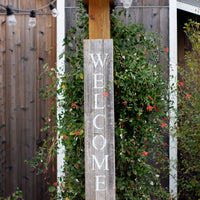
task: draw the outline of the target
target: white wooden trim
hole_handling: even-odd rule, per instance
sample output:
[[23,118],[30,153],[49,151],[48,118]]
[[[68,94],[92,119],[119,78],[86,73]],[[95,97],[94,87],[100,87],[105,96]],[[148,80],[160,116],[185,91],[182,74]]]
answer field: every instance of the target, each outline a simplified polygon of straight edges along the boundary
[[177,1],[175,0],[170,0],[169,3],[169,55],[170,63],[169,69],[170,81],[169,79],[170,93],[170,101],[174,102],[172,103],[171,103],[170,107],[173,106],[173,109],[170,109],[169,114],[170,120],[169,127],[170,131],[169,148],[170,168],[169,185],[170,193],[176,197],[177,195],[177,137],[175,136],[176,132],[175,125],[176,127],[176,121],[177,101],[177,91],[176,93],[177,85],[177,44],[178,46],[177,37]]
[[185,3],[181,2],[177,2],[177,8],[181,10],[185,11],[198,15],[200,15],[200,9],[198,7]]
[[[57,9],[59,13],[59,14],[57,17],[57,64],[58,74],[58,78],[64,74],[65,70],[64,57],[60,59],[60,57],[59,59],[60,54],[64,52],[65,48],[63,45],[63,40],[65,36],[65,0],[61,0],[57,1]],[[62,145],[60,140],[59,142],[57,156],[57,177],[58,193],[60,190],[60,179],[62,179],[65,175],[65,173],[63,171],[64,160],[65,154],[65,149]],[[62,108],[58,105],[59,103],[57,102],[57,116],[62,113]],[[57,98],[57,100],[62,99],[62,95],[58,95]],[[62,86],[61,85],[59,82],[58,88]],[[60,134],[58,131],[58,135]],[[60,124],[57,125],[60,126]]]

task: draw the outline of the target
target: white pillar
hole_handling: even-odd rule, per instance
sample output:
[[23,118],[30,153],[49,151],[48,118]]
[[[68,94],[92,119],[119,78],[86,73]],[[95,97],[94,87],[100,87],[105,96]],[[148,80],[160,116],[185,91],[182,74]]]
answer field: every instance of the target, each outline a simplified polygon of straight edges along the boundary
[[169,150],[170,166],[170,170],[169,185],[170,193],[176,197],[177,195],[177,148],[176,125],[176,121],[177,101],[177,50],[177,44],[178,46],[177,39],[177,1],[175,0],[170,0],[169,3],[169,51],[170,67],[169,72],[170,78],[169,82],[170,90],[170,101],[172,101],[172,103],[170,103],[170,108],[172,105],[173,109],[170,109],[169,114],[170,120],[169,124],[170,132]]
[[[64,57],[60,59],[59,56],[60,54],[64,52],[65,48],[63,45],[63,41],[65,36],[65,0],[58,0],[57,3],[57,9],[59,13],[59,14],[57,17],[57,60],[58,78],[60,78],[65,72],[65,66]],[[65,149],[63,145],[61,144],[61,140],[57,141],[59,142],[57,156],[57,176],[58,190],[59,193],[60,189],[60,179],[62,179],[65,175],[65,173],[63,171],[64,160],[65,154]],[[62,95],[58,95],[57,98],[57,116],[62,113],[62,108],[58,106],[59,102],[59,98],[60,100],[62,97]],[[59,82],[58,88],[58,90],[61,85]],[[58,131],[58,137],[60,133]],[[61,124],[58,124],[58,128],[60,125]]]

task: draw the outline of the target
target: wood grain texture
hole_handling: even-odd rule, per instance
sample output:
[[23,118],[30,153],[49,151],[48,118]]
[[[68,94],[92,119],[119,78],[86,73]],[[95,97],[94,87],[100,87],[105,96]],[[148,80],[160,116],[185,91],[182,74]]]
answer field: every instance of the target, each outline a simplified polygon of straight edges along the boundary
[[[83,0],[83,2],[86,6],[87,5],[89,4],[89,0]],[[109,0],[110,4],[114,4],[114,0]],[[102,1],[103,1],[104,0],[102,0]]]
[[[41,144],[42,140],[46,138],[46,134],[39,131],[44,125],[44,119],[48,114],[51,101],[40,101],[39,88],[43,88],[52,82],[44,75],[42,81],[38,81],[37,78],[43,71],[43,65],[48,62],[50,67],[55,67],[56,57],[56,19],[49,15],[37,15],[37,23],[36,28],[28,28],[29,15],[16,15],[17,23],[16,27],[8,27],[6,23],[6,16],[0,14],[0,196],[5,197],[14,192],[18,186],[23,191],[24,199],[33,200],[48,199],[48,189],[44,175],[36,177],[34,172],[33,174],[30,166],[23,161],[30,160]],[[40,0],[28,1],[24,0],[18,1],[9,1],[5,0],[0,2],[6,5],[8,4],[18,8],[29,9],[37,8],[48,4],[49,0]],[[55,174],[49,171],[50,180],[55,180]],[[49,12],[49,8],[43,10]]]
[[109,39],[110,37],[110,7],[109,0],[103,0],[105,1],[99,0],[89,0],[89,39]]
[[[84,40],[84,97],[85,105],[84,103],[85,119],[85,167],[86,189],[86,200],[115,200],[115,158],[114,125],[114,102],[113,79],[113,44],[112,40]],[[107,90],[107,96],[102,95]],[[98,59],[102,59],[103,65],[101,63]],[[98,62],[95,67],[95,62]]]
[[5,180],[6,178],[5,173],[6,155],[5,148],[6,150],[6,123],[5,116],[6,118],[5,101],[5,66],[5,52],[6,54],[5,45],[5,16],[0,16],[0,194],[2,194],[5,189]]

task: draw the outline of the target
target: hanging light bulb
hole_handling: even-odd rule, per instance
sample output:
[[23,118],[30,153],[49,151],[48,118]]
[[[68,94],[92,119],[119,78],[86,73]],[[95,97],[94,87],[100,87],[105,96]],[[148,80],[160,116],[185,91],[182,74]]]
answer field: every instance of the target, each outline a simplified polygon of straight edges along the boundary
[[123,7],[127,9],[128,8],[132,5],[132,0],[120,0],[121,3],[123,3]]
[[8,26],[15,26],[17,23],[17,21],[14,15],[14,13],[12,9],[8,6],[6,7],[7,13],[7,18]]
[[52,15],[53,17],[57,17],[59,13],[58,12],[53,3],[50,3],[49,5],[50,11],[51,9]]
[[35,10],[31,10],[29,20],[28,26],[31,28],[35,27],[36,25],[36,11]]

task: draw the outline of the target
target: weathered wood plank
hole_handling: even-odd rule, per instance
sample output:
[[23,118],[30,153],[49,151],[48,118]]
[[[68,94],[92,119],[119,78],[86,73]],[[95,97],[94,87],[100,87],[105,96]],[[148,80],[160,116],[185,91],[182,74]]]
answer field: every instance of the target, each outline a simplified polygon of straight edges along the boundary
[[143,12],[143,25],[146,27],[148,27],[148,31],[152,32],[151,31],[153,25],[152,22],[152,15],[153,9],[148,7],[146,9],[145,6],[153,5],[152,4],[152,0],[143,0],[143,7],[144,5]]
[[[86,6],[87,5],[89,4],[89,0],[83,0],[83,2]],[[114,2],[114,0],[109,0],[110,4],[113,4]],[[102,1],[103,1],[104,0],[102,0]]]
[[[160,11],[160,33],[164,38],[162,42],[162,44],[168,47],[169,47],[169,9],[167,8],[161,8]],[[162,63],[161,61],[162,66],[165,66],[165,69],[164,69],[167,74],[169,70],[168,68],[167,61],[165,61],[162,59],[161,58]]]
[[115,154],[114,131],[114,102],[113,79],[113,45],[112,40],[84,40],[84,94],[85,102],[84,106],[85,114],[85,167],[86,189],[86,200],[115,200]]
[[[159,33],[160,31],[160,22],[159,9],[161,8],[155,8],[157,7],[153,8],[152,19],[153,17],[153,24],[152,31],[157,32]],[[160,0],[155,0],[152,2],[154,4],[152,5],[159,6],[159,4]]]
[[0,16],[0,196],[3,196],[5,189],[5,164],[6,160],[5,147],[6,141],[5,122],[6,124],[5,117],[5,67],[4,69],[5,63],[5,20],[5,16]]
[[7,139],[6,148],[6,178],[11,181],[7,182],[6,180],[6,191],[9,188],[14,191],[16,189],[14,189],[16,185],[15,169],[16,158],[15,160],[16,154],[15,144],[16,138],[16,124],[15,109],[16,109],[15,105],[16,97],[15,93],[16,77],[15,57],[14,44],[15,39],[14,41],[15,28],[11,27],[9,27],[6,23],[6,35],[8,38],[6,41],[6,111],[8,115],[6,117],[6,133]]
[[169,0],[160,0],[160,6],[169,6]]
[[[46,33],[46,29],[44,25],[46,22],[46,16],[39,16],[39,17],[38,21],[39,25],[36,30],[38,37],[36,46],[37,50],[36,61],[37,71],[37,75],[41,75],[43,71],[43,66],[46,62],[46,52],[43,51],[46,50],[46,39],[45,41]],[[37,92],[36,96],[37,100],[36,118],[38,119],[36,127],[36,131],[35,135],[36,139],[36,151],[39,148],[45,136],[45,135],[40,132],[40,128],[44,127],[45,123],[45,117],[48,116],[47,105],[46,106],[47,101],[45,100],[40,100],[40,96],[38,92]],[[45,195],[45,191],[47,191],[47,187],[45,187],[45,183],[39,186],[41,187],[37,187],[36,198],[36,199],[43,198],[41,199],[46,198]],[[37,88],[45,88],[47,84],[46,79],[46,75],[44,75],[43,77],[42,75],[42,80],[37,82]],[[43,183],[43,178],[45,177],[39,176],[38,175],[36,183],[37,185],[41,183],[42,182]]]
[[74,28],[76,24],[76,8],[66,7],[65,16],[66,17],[65,20],[65,27],[66,31],[70,30],[73,26]]
[[26,197],[26,182],[24,178],[21,177],[25,177],[25,173],[26,169],[24,163],[23,164],[23,159],[25,159],[25,155],[26,153],[24,149],[26,131],[24,127],[25,121],[26,121],[25,112],[27,112],[27,109],[25,103],[25,89],[26,85],[25,78],[25,69],[27,65],[27,61],[26,60],[28,59],[27,54],[27,49],[25,48],[26,40],[26,30],[25,32],[23,27],[23,32],[21,25],[25,25],[27,23],[26,16],[22,16],[20,21],[18,25],[17,25],[20,29],[20,39],[18,49],[21,55],[20,56],[19,54],[20,58],[17,68],[18,68],[18,86],[20,89],[18,93],[19,97],[20,97],[19,102],[19,108],[20,106],[18,113],[20,117],[19,116],[18,123],[18,128],[17,133],[18,131],[19,142],[21,146],[18,146],[20,153],[21,157],[21,161],[18,162],[20,170],[19,171],[19,186],[23,191],[24,196]]
[[[35,87],[36,79],[35,67],[36,65],[36,53],[33,51],[31,51],[32,45],[34,42],[36,38],[36,33],[35,28],[31,28],[31,29],[26,26],[26,40],[24,48],[25,48],[25,57],[27,57],[27,60],[23,63],[25,64],[24,69],[24,76],[25,88],[24,101],[26,110],[24,113],[24,132],[23,130],[24,144],[25,157],[27,160],[31,160],[34,155],[34,146],[35,140],[34,136],[35,132],[35,122],[34,118],[35,114],[35,108],[34,110],[36,100],[34,95],[34,91],[38,89]],[[24,165],[25,169],[24,173],[25,177],[24,181],[26,185],[26,191],[30,191],[30,194],[33,199],[34,196],[34,190],[31,189],[34,187],[34,182],[32,182],[33,178],[33,174],[31,173],[31,169],[29,165]],[[28,22],[29,17],[25,17],[26,25]],[[28,198],[28,193],[26,193],[26,198]]]
[[75,7],[76,5],[76,1],[72,0],[65,0],[65,6],[68,7]]
[[14,127],[16,131],[16,144],[15,142],[16,148],[16,153],[17,151],[16,158],[17,162],[15,164],[14,168],[16,169],[15,172],[16,185],[14,186],[17,187],[22,188],[22,178],[21,170],[23,169],[23,165],[24,163],[22,159],[23,159],[22,153],[23,151],[23,145],[21,144],[22,134],[21,128],[23,123],[21,119],[21,115],[20,102],[21,96],[19,95],[23,93],[20,91],[24,89],[22,88],[20,88],[20,76],[21,56],[21,43],[20,45],[21,37],[21,23],[20,16],[17,16],[18,23],[16,27],[15,28],[15,37],[13,38],[14,46],[15,64],[17,65],[13,66],[16,70],[16,79],[15,86],[13,86],[15,91],[16,91],[15,95],[16,95],[15,105],[16,109],[15,111],[16,121],[16,127]]

